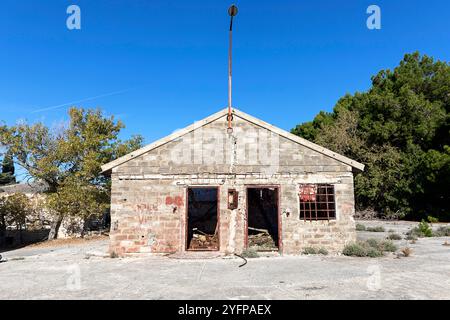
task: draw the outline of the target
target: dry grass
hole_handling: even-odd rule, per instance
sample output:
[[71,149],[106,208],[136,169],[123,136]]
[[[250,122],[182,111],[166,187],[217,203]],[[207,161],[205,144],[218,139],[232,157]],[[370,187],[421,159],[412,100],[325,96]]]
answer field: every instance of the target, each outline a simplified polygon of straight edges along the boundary
[[401,251],[405,257],[407,257],[411,255],[412,253],[412,249],[408,247],[404,247],[406,248],[402,248]]
[[38,243],[31,244],[27,247],[40,248],[55,247],[69,245],[80,245],[88,243],[86,242],[104,240],[108,239],[108,235],[96,235],[94,236],[90,236],[82,238],[70,238],[58,239],[40,242]]

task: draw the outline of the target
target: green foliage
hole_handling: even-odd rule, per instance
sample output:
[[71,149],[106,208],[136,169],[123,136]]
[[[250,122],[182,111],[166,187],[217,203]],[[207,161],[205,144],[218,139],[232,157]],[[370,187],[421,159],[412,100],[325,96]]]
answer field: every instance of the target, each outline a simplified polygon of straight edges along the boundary
[[367,226],[366,231],[373,232],[385,232],[385,228],[382,226],[378,226],[374,227],[368,227]]
[[450,236],[450,227],[445,226],[441,226],[435,231],[433,231],[433,237],[446,237]]
[[421,234],[426,237],[431,237],[432,235],[432,230],[428,223],[423,220],[419,223],[419,225],[418,227]]
[[343,254],[347,256],[366,257],[379,257],[383,256],[383,252],[371,246],[364,242],[355,242],[357,243],[352,243],[345,246],[343,252]]
[[408,232],[405,238],[405,240],[410,240],[414,241],[418,240],[418,236],[417,235],[412,233],[413,232],[409,232],[409,234]]
[[118,138],[119,132],[125,126],[119,121],[115,121],[113,117],[105,117],[100,110],[72,108],[69,111],[69,120],[68,125],[51,129],[39,122],[32,125],[21,123],[15,126],[9,127],[5,125],[0,126],[0,144],[9,150],[17,162],[25,169],[31,178],[46,182],[49,188],[49,193],[47,205],[59,223],[64,217],[71,216],[86,218],[92,215],[101,215],[109,203],[109,190],[110,182],[108,178],[101,174],[101,165],[113,160],[140,147],[143,139],[138,135],[127,141],[123,142]]
[[360,243],[352,243],[347,245],[346,245],[343,250],[343,254],[347,256],[366,257],[367,255],[367,249]]
[[2,163],[2,170],[0,174],[0,185],[5,185],[12,184],[16,183],[15,175],[15,170],[12,153],[9,150],[4,156]]
[[427,219],[429,223],[438,223],[439,221],[439,219],[432,216],[427,216]]
[[402,217],[406,215],[413,218],[425,217],[426,212],[433,211],[440,220],[450,220],[450,195],[447,188],[450,183],[450,94],[450,66],[447,62],[435,61],[426,55],[422,56],[417,53],[407,54],[394,70],[382,70],[372,78],[372,87],[366,92],[347,95],[338,101],[331,113],[320,112],[313,121],[299,125],[291,132],[366,164],[365,171],[355,177],[355,189],[357,204],[360,209],[372,207],[385,216]]
[[358,223],[356,225],[356,231],[365,231],[366,229],[365,225]]
[[384,240],[386,241],[381,241],[379,245],[380,250],[390,252],[394,252],[398,249],[396,245],[391,241],[389,240]]
[[324,255],[328,255],[328,251],[325,248],[321,247],[320,248],[314,247],[305,247],[302,252],[302,254],[307,255],[314,255],[319,254]]
[[27,216],[34,214],[34,209],[29,198],[25,194],[21,193],[16,193],[14,194],[0,197],[0,245],[3,245],[4,241],[5,231],[8,227],[12,227],[20,231],[25,227],[26,223]]
[[241,254],[243,258],[258,258],[259,256],[258,251],[254,248],[251,247],[244,249]]
[[396,233],[390,233],[387,237],[387,239],[392,240],[401,240],[402,238],[402,236]]
[[369,239],[365,241],[359,241],[349,244],[344,247],[343,254],[348,256],[367,257],[379,257],[383,256],[384,252],[396,252],[397,248],[392,241],[379,241],[375,239]]
[[422,221],[417,225],[419,226],[415,227],[409,231],[407,232],[407,236],[416,237],[416,238],[423,237],[432,237],[433,235],[433,231],[432,229],[426,221],[422,219]]

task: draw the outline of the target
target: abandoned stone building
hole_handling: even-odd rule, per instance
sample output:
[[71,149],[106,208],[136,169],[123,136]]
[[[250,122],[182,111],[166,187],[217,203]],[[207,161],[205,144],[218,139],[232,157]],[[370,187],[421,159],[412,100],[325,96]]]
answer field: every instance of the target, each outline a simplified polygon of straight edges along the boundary
[[345,244],[355,240],[353,173],[364,170],[364,165],[308,141],[235,109],[230,117],[225,109],[153,143],[107,164],[102,167],[104,173],[112,177],[110,250],[120,255],[147,253],[168,253],[203,250],[208,251],[214,250],[226,254],[239,253],[249,247],[266,251],[277,251],[281,254],[299,254],[306,247],[322,247],[331,252],[340,252]]

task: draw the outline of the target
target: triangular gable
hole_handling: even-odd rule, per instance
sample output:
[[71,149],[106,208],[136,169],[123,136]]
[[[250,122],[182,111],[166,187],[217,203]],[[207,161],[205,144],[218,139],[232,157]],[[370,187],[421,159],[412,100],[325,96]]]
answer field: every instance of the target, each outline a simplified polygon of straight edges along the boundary
[[[236,109],[232,109],[233,115],[243,119],[268,130],[290,140],[310,149],[325,155],[359,170],[364,170],[364,165],[330,150],[309,141],[263,121]],[[126,162],[144,154],[158,147],[185,135],[190,132],[206,125],[228,114],[228,107],[202,120],[196,122],[186,127],[150,144],[106,164],[101,167],[103,173]]]

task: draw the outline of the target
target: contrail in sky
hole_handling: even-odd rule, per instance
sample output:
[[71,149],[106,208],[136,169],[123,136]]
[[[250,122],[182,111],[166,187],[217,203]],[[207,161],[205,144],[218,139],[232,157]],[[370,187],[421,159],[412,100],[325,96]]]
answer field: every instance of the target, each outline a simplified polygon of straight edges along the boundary
[[30,113],[35,113],[52,110],[60,108],[66,106],[72,105],[83,102],[87,101],[96,100],[94,99],[110,96],[120,94],[137,88],[129,88],[131,89],[127,89],[108,93],[86,98],[79,100],[66,103],[47,107],[35,110]]

